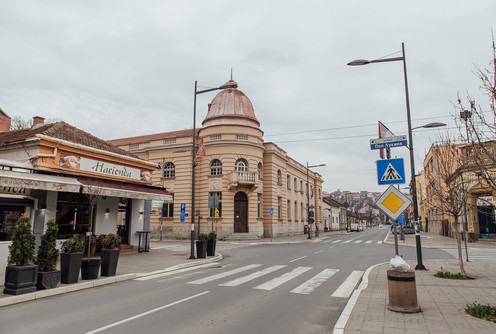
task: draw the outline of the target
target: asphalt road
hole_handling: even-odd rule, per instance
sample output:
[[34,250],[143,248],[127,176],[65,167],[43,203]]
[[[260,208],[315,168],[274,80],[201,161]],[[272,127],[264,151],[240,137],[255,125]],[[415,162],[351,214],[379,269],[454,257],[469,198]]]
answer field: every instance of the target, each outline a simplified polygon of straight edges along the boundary
[[[372,229],[365,231],[338,235],[308,243],[290,244],[265,244],[247,247],[234,248],[224,251],[224,259],[218,263],[133,280],[10,306],[0,309],[0,332],[6,333],[230,333],[326,333],[331,332],[361,274],[372,265],[388,261],[394,254],[394,246],[382,244],[387,229]],[[441,249],[423,249],[424,259],[452,257]],[[416,259],[415,248],[400,246],[400,253],[407,259]]]

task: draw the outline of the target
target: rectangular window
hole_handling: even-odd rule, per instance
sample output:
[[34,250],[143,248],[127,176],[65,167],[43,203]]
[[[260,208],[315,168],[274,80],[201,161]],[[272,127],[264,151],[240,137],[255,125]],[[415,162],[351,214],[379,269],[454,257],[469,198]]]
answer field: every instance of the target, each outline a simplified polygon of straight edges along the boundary
[[290,204],[290,200],[288,200],[287,203],[287,220],[290,221],[291,219],[291,211]]
[[167,138],[169,139],[164,139],[163,142],[163,144],[175,144],[176,142],[176,138]]
[[290,186],[290,177],[291,176],[287,175],[287,189],[290,190],[291,189]]
[[[210,192],[209,195],[209,197],[217,196],[219,199],[218,209],[219,211],[219,218],[222,217],[222,192]],[[215,209],[210,207],[209,212],[210,217],[215,217]]]
[[297,192],[297,179],[295,176],[294,181],[294,191]]
[[175,203],[164,203],[163,206],[162,213],[162,217],[165,218],[172,218],[173,216],[174,206],[173,204]]
[[278,214],[278,219],[281,219],[282,217],[282,198],[280,197],[278,197],[278,204],[277,202],[278,207],[278,211],[277,216]]
[[300,181],[300,192],[303,193],[304,191],[303,181]]
[[262,218],[262,194],[258,193],[257,196],[257,216],[258,218]]
[[305,220],[304,216],[305,218],[303,203],[301,203],[301,221],[304,222]]
[[295,222],[298,221],[298,214],[297,210],[298,210],[297,202],[295,200],[294,207],[294,216]]

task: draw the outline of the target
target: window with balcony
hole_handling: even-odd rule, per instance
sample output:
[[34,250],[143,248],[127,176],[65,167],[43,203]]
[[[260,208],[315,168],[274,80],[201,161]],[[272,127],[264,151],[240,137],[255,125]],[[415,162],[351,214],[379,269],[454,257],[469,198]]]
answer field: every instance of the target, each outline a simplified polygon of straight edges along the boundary
[[248,170],[248,164],[246,160],[244,159],[238,159],[235,164],[235,170],[239,172],[247,172]]

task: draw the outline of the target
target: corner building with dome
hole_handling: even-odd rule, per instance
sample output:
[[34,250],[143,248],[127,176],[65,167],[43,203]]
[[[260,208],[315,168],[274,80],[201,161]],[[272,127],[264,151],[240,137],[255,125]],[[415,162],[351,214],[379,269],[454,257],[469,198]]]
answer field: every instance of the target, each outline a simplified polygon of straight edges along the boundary
[[[307,194],[307,172],[306,163],[297,162],[275,143],[265,141],[251,101],[231,79],[228,83],[234,87],[222,90],[213,98],[201,127],[196,129],[195,188],[195,213],[199,212],[200,218],[195,215],[195,233],[209,233],[214,228],[220,238],[236,239],[272,237],[303,233],[307,222],[307,200],[314,209],[316,222],[312,226],[312,235],[316,226],[323,232],[322,215],[322,176],[308,170],[309,190]],[[152,175],[152,184],[165,187],[173,196],[173,203],[153,202],[150,224],[152,237],[157,238],[162,230],[163,238],[189,238],[191,226],[193,139],[193,129],[110,140],[109,142],[160,166]],[[211,196],[219,199],[217,219],[214,209],[208,207]],[[181,223],[181,203],[187,215]],[[204,106],[198,105],[197,109],[201,112]]]

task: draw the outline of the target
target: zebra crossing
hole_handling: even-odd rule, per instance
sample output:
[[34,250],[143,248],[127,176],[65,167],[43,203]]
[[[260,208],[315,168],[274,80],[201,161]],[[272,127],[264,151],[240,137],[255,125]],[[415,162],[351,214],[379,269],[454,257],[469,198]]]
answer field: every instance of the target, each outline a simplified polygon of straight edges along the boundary
[[[217,285],[221,287],[236,287],[244,284],[248,284],[252,281],[274,273],[279,275],[257,285],[253,284],[251,288],[256,290],[271,291],[280,287],[287,283],[290,288],[289,292],[295,294],[309,295],[331,279],[340,269],[326,268],[315,274],[313,267],[304,266],[300,266],[293,268],[288,268],[288,265],[274,265],[264,268],[259,264],[251,264],[190,281],[186,284],[200,285],[217,281]],[[348,298],[351,294],[356,285],[357,272],[354,272],[339,286],[340,293],[336,295],[332,295],[333,297]],[[306,276],[307,280],[295,287],[290,282],[298,278]],[[230,278],[236,275],[245,273],[245,276],[237,277],[231,280]],[[358,272],[360,277],[363,272]],[[140,278],[140,280],[146,280],[146,278]],[[330,295],[334,291],[328,291]],[[154,278],[158,278],[156,274]]]
[[[469,261],[474,260],[496,260],[496,250],[494,249],[469,248],[468,249],[468,255]],[[442,249],[446,252],[456,258],[458,258],[458,250],[455,248],[451,248],[449,249]],[[462,247],[462,255],[463,259],[466,259],[466,252],[464,247]]]
[[[339,240],[329,240],[324,242],[324,243],[328,243],[339,244],[337,243],[344,244],[350,243],[352,242],[356,244],[359,244],[363,242],[366,244],[371,244],[375,241],[373,240],[364,240],[360,239],[356,240],[351,239],[345,240],[337,239]],[[376,244],[380,244],[384,243],[380,240],[376,242]]]

